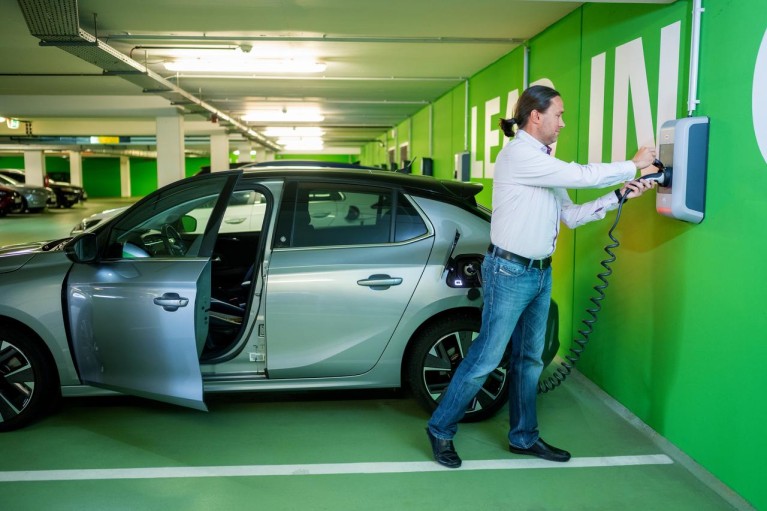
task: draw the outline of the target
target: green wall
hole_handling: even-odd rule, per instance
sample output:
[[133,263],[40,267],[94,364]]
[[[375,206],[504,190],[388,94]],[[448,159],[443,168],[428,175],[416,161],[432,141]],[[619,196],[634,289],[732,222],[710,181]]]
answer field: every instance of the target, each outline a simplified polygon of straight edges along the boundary
[[[750,305],[761,305],[767,269],[757,262],[767,245],[762,233],[767,219],[763,190],[767,189],[767,103],[754,99],[767,96],[767,3],[762,0],[703,1],[697,115],[711,117],[706,214],[704,222],[696,226],[656,214],[654,192],[627,203],[615,233],[620,241],[607,294],[579,370],[758,509],[767,509],[767,493],[763,489],[760,461],[767,456],[762,431],[767,415],[762,393],[767,386],[767,377],[761,367],[767,358],[767,316]],[[549,80],[564,96],[566,124],[556,148],[558,158],[583,162],[630,158],[640,144],[653,143],[661,121],[687,115],[692,0],[680,0],[670,5],[618,4],[586,4],[528,41],[530,81]],[[510,92],[521,87],[524,48],[518,48],[413,116],[412,133],[428,130],[422,123],[431,107],[435,176],[452,178],[454,153],[472,147],[473,179],[486,185],[480,200],[488,204],[492,186],[492,165],[500,146],[485,147],[486,131],[496,128],[497,117],[505,116]],[[605,254],[603,247],[610,242],[606,234],[616,215],[613,211],[605,221],[589,224],[574,231],[562,229],[555,258],[555,299],[560,303],[562,344],[567,347],[583,326]],[[618,69],[626,65],[640,74],[630,76],[625,119],[614,103]],[[592,106],[592,90],[599,91],[591,74],[600,55],[604,58],[604,90],[593,97],[604,100],[602,124],[596,122],[597,102]],[[591,200],[607,190],[585,190],[570,193],[577,203]],[[380,157],[371,143],[363,149],[364,158]],[[485,110],[497,108],[498,112],[485,127]],[[661,72],[659,67],[671,57],[679,63]],[[672,102],[658,100],[665,90],[670,91]],[[468,119],[468,145],[464,143],[464,126]],[[476,109],[476,127],[471,129],[472,109]],[[424,151],[423,145],[413,142],[413,150]],[[764,76],[754,84],[757,68]],[[391,146],[390,134],[381,137]],[[468,112],[464,105],[468,85]]]

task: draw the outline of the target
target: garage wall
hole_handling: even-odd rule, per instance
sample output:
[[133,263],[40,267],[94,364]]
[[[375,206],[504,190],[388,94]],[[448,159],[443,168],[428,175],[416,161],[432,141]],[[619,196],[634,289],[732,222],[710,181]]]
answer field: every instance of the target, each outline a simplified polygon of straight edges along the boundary
[[[762,395],[767,379],[760,366],[767,357],[767,316],[759,311],[767,269],[757,262],[767,243],[761,233],[767,220],[763,190],[767,189],[767,50],[767,4],[761,0],[704,0],[701,36],[699,104],[696,114],[711,117],[706,220],[696,226],[657,215],[654,192],[627,204],[616,234],[621,242],[603,308],[579,369],[643,420],[755,506],[767,509],[767,493],[763,492],[758,461],[767,455],[761,431],[767,415]],[[686,116],[692,1],[680,0],[670,5],[586,4],[530,40],[530,81],[547,80],[564,95],[566,127],[556,148],[557,156],[565,160],[604,161],[630,158],[640,144],[655,144],[657,130],[664,120]],[[488,204],[495,158],[502,142],[493,131],[521,84],[523,49],[518,49],[469,79],[469,112],[463,108],[464,87],[458,87],[434,103],[434,154],[437,177],[452,177],[453,154],[461,150],[464,120],[469,119],[469,145],[472,149],[473,179],[486,185],[481,200]],[[613,213],[605,221],[562,232],[555,260],[555,298],[561,304],[563,345],[569,345],[583,325],[601,266]],[[593,199],[605,190],[571,192],[578,203]],[[592,91],[605,105],[592,104]]]
[[[454,172],[454,154],[464,150],[465,108],[465,85],[462,84],[439,98],[430,105],[422,109],[412,117],[412,128],[410,118],[376,139],[378,140],[364,145],[361,150],[360,161],[362,165],[375,166],[388,165],[388,157],[387,150],[409,140],[412,129],[410,156],[417,158],[412,172],[417,174],[421,172],[420,158],[429,157],[434,159],[433,171],[437,178],[452,179]],[[431,131],[429,126],[431,117]],[[397,157],[397,164],[401,163]]]

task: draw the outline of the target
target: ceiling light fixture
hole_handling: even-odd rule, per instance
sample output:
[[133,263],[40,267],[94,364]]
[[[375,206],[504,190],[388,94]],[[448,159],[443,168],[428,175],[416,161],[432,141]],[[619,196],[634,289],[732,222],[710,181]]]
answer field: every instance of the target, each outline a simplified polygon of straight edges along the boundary
[[325,132],[319,127],[297,127],[266,127],[263,134],[269,137],[321,137]]
[[284,108],[282,109],[272,109],[254,110],[244,115],[242,119],[247,122],[321,122],[325,118],[317,108],[292,108],[290,109]]
[[320,150],[324,148],[324,143],[322,139],[318,137],[299,137],[297,138],[284,138],[278,139],[277,143],[283,146],[285,150]]
[[319,73],[325,71],[326,64],[307,59],[264,59],[242,58],[222,58],[213,59],[209,58],[193,58],[179,59],[163,64],[167,70],[175,72],[231,73],[263,73],[268,74],[291,73]]

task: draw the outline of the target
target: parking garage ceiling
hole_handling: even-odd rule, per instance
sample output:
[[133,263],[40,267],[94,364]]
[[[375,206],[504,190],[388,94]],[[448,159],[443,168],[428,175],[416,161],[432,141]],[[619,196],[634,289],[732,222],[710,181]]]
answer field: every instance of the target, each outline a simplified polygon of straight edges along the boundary
[[[3,0],[0,4],[0,19],[4,20],[0,41],[0,116],[22,120],[17,130],[0,125],[2,144],[55,142],[58,137],[113,136],[153,136],[156,116],[184,114],[186,134],[199,138],[226,130],[232,140],[246,140],[277,149],[276,138],[264,134],[267,126],[293,127],[307,124],[298,120],[260,121],[258,115],[313,111],[323,118],[309,124],[322,127],[326,148],[357,148],[404,120],[581,5],[584,2],[536,0],[389,0],[383,3],[360,0],[136,0],[116,2],[100,0]],[[284,66],[299,63],[315,65],[311,72],[296,72]],[[194,68],[177,70],[185,59]],[[669,3],[673,0],[646,0],[640,3]]]

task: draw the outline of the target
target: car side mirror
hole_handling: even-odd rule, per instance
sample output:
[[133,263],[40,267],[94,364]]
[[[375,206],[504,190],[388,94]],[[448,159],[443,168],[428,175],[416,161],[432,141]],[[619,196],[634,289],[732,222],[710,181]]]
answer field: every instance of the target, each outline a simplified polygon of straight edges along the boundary
[[98,253],[98,240],[95,233],[85,232],[76,237],[69,243],[65,246],[64,250],[69,259],[77,263],[91,263],[96,260]]
[[181,217],[181,224],[183,232],[188,233],[194,233],[197,229],[197,219],[189,215],[185,215]]

